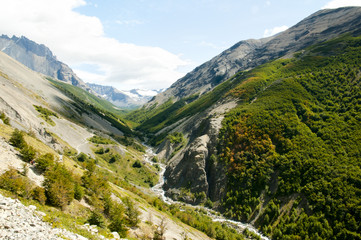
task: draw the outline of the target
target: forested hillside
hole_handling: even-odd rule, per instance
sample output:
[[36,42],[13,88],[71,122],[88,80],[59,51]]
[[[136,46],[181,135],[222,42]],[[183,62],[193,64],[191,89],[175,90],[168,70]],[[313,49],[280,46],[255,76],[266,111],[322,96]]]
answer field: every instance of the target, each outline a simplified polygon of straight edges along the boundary
[[274,239],[361,239],[361,104],[360,78],[361,54],[361,37],[352,37],[348,35],[312,47],[296,54],[292,59],[280,59],[257,68],[244,75],[241,83],[227,94],[239,99],[239,106],[226,115],[220,135],[219,154],[217,160],[226,164],[227,172],[227,186],[223,206],[225,213],[230,217],[245,221],[252,221]]

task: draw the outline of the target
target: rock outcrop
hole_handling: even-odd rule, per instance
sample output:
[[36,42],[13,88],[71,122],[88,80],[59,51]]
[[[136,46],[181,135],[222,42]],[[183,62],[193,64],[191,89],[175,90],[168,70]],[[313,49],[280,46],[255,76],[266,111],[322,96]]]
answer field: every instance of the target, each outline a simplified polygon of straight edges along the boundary
[[23,64],[31,69],[35,71],[82,88],[84,89],[88,89],[88,87],[72,70],[69,66],[62,62],[58,61],[56,57],[49,48],[42,44],[38,44],[30,40],[23,36],[19,38],[19,37],[14,36],[10,38],[4,34],[0,38],[0,50]]
[[182,200],[191,203],[196,203],[194,199],[188,199],[181,195],[181,189],[185,189],[191,192],[204,192],[211,200],[216,201],[221,199],[225,185],[225,172],[222,163],[218,162],[216,158],[217,152],[218,134],[221,127],[221,123],[223,119],[223,114],[230,109],[236,106],[236,102],[232,101],[225,101],[215,105],[203,112],[189,118],[176,127],[172,132],[182,132],[186,133],[185,137],[189,139],[188,144],[177,153],[169,154],[177,147],[172,147],[172,144],[167,140],[159,147],[157,152],[159,159],[163,158],[168,159],[167,168],[165,174],[166,181],[164,187],[167,193],[167,195],[176,199],[182,198]]

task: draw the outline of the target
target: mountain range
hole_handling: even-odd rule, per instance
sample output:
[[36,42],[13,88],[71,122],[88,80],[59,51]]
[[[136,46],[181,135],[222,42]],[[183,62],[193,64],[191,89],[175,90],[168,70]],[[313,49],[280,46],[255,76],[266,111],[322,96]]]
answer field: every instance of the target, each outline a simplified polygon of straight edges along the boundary
[[[320,10],[283,32],[265,39],[241,41],[195,69],[177,81],[168,89],[158,94],[142,107],[126,113],[83,88],[71,85],[71,81],[57,78],[62,74],[45,76],[32,71],[5,54],[0,53],[0,80],[1,140],[6,148],[16,147],[14,158],[30,159],[31,147],[38,152],[35,159],[46,180],[42,188],[48,204],[65,209],[83,200],[91,205],[90,209],[80,203],[75,209],[90,221],[110,231],[138,238],[137,231],[145,234],[151,230],[153,240],[162,232],[162,215],[176,226],[178,220],[202,231],[211,239],[260,239],[259,235],[244,231],[242,236],[228,226],[212,220],[217,218],[210,209],[220,212],[229,219],[249,223],[271,239],[361,239],[361,96],[360,91],[361,67],[361,7]],[[132,107],[131,93],[143,101],[140,91],[122,92],[113,88],[88,84],[98,96],[104,95],[109,101],[125,103],[124,107]],[[21,44],[12,51],[32,65],[35,61],[45,62],[55,58],[45,46],[32,46],[42,54],[29,58]],[[142,215],[141,221],[135,220],[134,202],[140,208],[158,215],[156,224],[152,224],[152,217]],[[172,228],[171,238],[186,239],[185,226]],[[64,162],[65,169],[40,156],[49,152]],[[23,39],[2,37],[4,51]],[[205,235],[191,228],[191,239],[207,239]],[[17,128],[21,130],[27,144],[19,144],[15,137],[19,135]],[[154,184],[164,192],[166,196],[154,196]],[[17,191],[21,197],[34,196],[21,189]],[[19,173],[12,172],[12,179],[23,179]],[[155,155],[150,152],[141,142],[151,145]],[[161,202],[167,197],[173,200],[172,204]],[[0,186],[7,186],[0,176]],[[40,201],[38,192],[34,200]],[[51,176],[57,176],[59,183]]]
[[11,38],[5,35],[0,35],[0,50],[31,69],[35,71],[84,89],[95,94],[96,94],[112,103],[118,107],[128,109],[136,108],[144,104],[162,90],[145,90],[135,89],[128,91],[119,90],[113,87],[87,83],[83,82],[73,71],[68,65],[58,60],[49,48],[42,44],[39,44],[23,36],[19,37],[13,36]]
[[86,83],[90,88],[101,97],[107,100],[116,106],[126,109],[130,109],[139,107],[146,103],[159,93],[164,90],[151,90],[133,89],[129,91],[119,90],[111,86],[105,86],[97,84],[91,83]]
[[[232,218],[253,223],[274,239],[305,239],[313,237],[323,239],[357,239],[361,237],[358,233],[360,227],[349,227],[348,217],[358,224],[361,219],[352,213],[361,200],[353,194],[360,191],[361,172],[357,170],[360,162],[358,137],[361,126],[358,107],[359,61],[357,55],[359,51],[358,45],[361,28],[361,8],[344,8],[320,10],[285,31],[266,39],[241,41],[229,49],[193,70],[140,109],[130,114],[125,118],[139,123],[137,130],[145,133],[157,150],[158,157],[167,163],[164,188],[170,197],[195,204],[210,200]],[[344,167],[351,170],[356,182],[345,181],[347,173],[340,171]],[[349,198],[356,204],[340,203]],[[318,225],[320,229],[311,228],[312,223]],[[337,186],[342,183],[346,187],[342,190]],[[356,114],[349,118],[350,111]],[[350,97],[347,102],[346,95]]]
[[209,61],[199,66],[171,85],[167,90],[160,94],[152,101],[148,105],[156,104],[161,104],[172,98],[176,100],[193,95],[201,95],[206,93],[238,72],[251,69],[270,60],[282,57],[292,56],[292,53],[303,49],[313,44],[334,38],[340,34],[348,32],[353,32],[358,33],[360,29],[359,11],[358,8],[340,8],[342,9],[321,10],[309,16],[294,26],[283,32],[271,37],[259,39],[242,40]]

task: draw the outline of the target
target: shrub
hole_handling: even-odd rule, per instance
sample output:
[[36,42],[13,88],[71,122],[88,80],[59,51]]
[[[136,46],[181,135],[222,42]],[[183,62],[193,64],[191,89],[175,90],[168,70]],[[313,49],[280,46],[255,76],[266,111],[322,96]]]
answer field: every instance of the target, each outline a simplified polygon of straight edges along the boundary
[[107,227],[112,231],[114,231],[118,233],[121,238],[122,238],[126,237],[127,233],[127,229],[125,225],[124,219],[120,217],[117,217],[112,220],[110,225]]
[[87,221],[88,223],[92,225],[96,225],[103,228],[105,226],[104,222],[104,218],[102,214],[96,211],[92,211],[90,216]]
[[4,112],[1,112],[0,117],[0,118],[3,122],[4,124],[9,125],[10,125],[10,119],[7,117],[6,116]]
[[32,198],[32,199],[37,200],[40,204],[44,205],[46,202],[46,198],[47,200],[45,193],[45,189],[41,187],[38,187],[38,186],[33,189],[31,194]]
[[4,172],[0,177],[0,187],[4,189],[12,192],[16,194],[17,195],[27,198],[29,197],[31,186],[30,182],[26,180],[26,178],[21,175],[18,171],[13,168],[12,168]]
[[142,166],[139,160],[136,160],[132,166],[134,168],[141,168]]
[[54,166],[55,165],[54,156],[53,154],[49,153],[45,154],[44,154],[37,158],[36,162],[36,166],[40,171],[44,172],[48,170]]
[[171,143],[175,144],[182,143],[184,141],[184,137],[182,133],[178,132],[174,132],[174,133],[169,134],[167,138],[168,138]]
[[77,160],[81,162],[85,162],[85,161],[89,160],[89,158],[85,153],[81,152],[77,157]]
[[16,128],[13,132],[11,137],[9,141],[11,145],[13,145],[15,147],[19,148],[23,148],[26,144],[25,140],[24,139],[24,132],[21,131],[17,129]]
[[73,200],[74,196],[74,184],[73,180],[72,173],[67,170],[64,165],[56,164],[54,167],[45,173],[45,177],[44,186],[46,190],[46,195],[50,204],[59,207],[63,208]]
[[24,161],[29,162],[31,162],[35,157],[37,152],[36,151],[33,147],[26,144],[25,144],[23,148],[20,151],[21,154]]
[[122,200],[125,205],[126,209],[125,208],[125,213],[127,217],[127,222],[130,227],[135,227],[139,223],[140,219],[139,220],[140,213],[138,209],[135,205],[129,198],[126,198]]
[[57,118],[58,118],[58,115],[50,110],[41,106],[33,105],[36,110],[40,113],[40,117],[42,118],[48,123],[53,126],[55,126],[55,122],[49,117],[53,116]]
[[84,190],[83,187],[79,186],[81,185],[77,183],[75,183],[74,190],[74,198],[79,201],[83,198],[84,194]]

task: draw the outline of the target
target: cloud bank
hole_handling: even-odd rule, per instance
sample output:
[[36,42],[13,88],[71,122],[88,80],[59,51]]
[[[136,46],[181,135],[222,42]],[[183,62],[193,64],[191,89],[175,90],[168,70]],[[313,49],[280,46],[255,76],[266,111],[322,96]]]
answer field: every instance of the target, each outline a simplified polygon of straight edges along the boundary
[[167,87],[176,80],[184,75],[176,69],[188,63],[178,56],[158,47],[139,46],[129,43],[122,43],[115,39],[107,37],[104,32],[102,23],[99,18],[83,15],[73,10],[87,4],[84,0],[11,0],[0,0],[1,5],[0,24],[0,34],[24,36],[38,43],[44,44],[50,48],[59,60],[69,64],[82,80],[103,84],[110,84],[120,89],[143,88],[154,89]]
[[285,26],[281,26],[275,27],[271,29],[266,29],[264,32],[263,37],[269,37],[281,32],[286,30],[290,27],[288,27],[284,25]]

